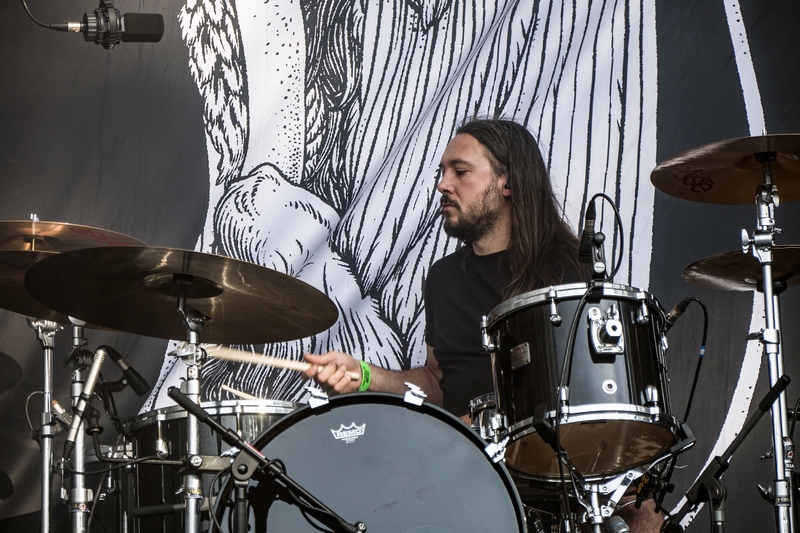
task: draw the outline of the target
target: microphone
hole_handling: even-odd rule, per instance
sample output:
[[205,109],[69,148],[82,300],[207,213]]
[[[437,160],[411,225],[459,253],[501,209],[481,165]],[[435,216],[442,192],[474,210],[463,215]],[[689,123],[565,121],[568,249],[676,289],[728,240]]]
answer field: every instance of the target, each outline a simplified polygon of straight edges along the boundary
[[691,298],[686,298],[680,302],[667,314],[666,319],[666,331],[670,330],[680,316],[684,313],[688,306],[691,301]]
[[74,415],[66,439],[64,446],[63,459],[67,460],[70,456],[74,448],[75,441],[82,421],[84,412],[91,399],[97,379],[99,375],[101,366],[106,353],[102,346],[95,351],[95,353],[92,364],[88,372],[87,378],[74,411]]
[[609,533],[631,533],[631,530],[627,523],[620,517],[615,515],[611,515],[606,521],[606,526]]
[[578,256],[579,262],[584,263],[591,264],[593,260],[591,248],[595,233],[596,210],[595,209],[594,201],[589,201],[584,219],[584,227],[580,241]]
[[123,381],[129,385],[138,396],[144,396],[151,388],[147,381],[133,368],[127,363],[117,351],[109,346],[104,345],[99,348],[105,350],[114,363],[123,371]]
[[84,14],[82,22],[71,22],[48,24],[49,28],[59,31],[82,32],[87,43],[93,41],[97,44],[101,44],[105,49],[110,49],[121,42],[160,42],[164,32],[164,23],[162,14],[136,13],[121,15],[119,10],[114,8],[112,0],[101,0],[99,8],[92,14]]

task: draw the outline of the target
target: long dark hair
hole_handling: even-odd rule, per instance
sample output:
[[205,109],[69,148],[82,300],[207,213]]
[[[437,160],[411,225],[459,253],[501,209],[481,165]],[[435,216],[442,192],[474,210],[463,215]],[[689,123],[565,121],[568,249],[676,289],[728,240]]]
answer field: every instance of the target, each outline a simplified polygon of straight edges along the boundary
[[544,163],[536,138],[523,126],[510,120],[492,119],[473,119],[458,128],[457,133],[469,134],[479,141],[487,151],[495,176],[505,175],[511,192],[512,214],[511,236],[505,256],[512,276],[504,290],[506,298],[545,286],[561,284],[568,276],[586,279],[587,268],[578,262],[578,239],[566,221],[553,191],[548,171]]

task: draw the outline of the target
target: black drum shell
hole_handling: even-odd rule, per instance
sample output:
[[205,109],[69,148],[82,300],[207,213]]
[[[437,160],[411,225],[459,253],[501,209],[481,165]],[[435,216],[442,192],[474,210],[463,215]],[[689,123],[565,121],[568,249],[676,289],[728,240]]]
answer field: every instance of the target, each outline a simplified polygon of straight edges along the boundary
[[[486,318],[485,331],[493,344],[492,357],[498,410],[501,414],[510,440],[506,454],[507,466],[516,474],[547,480],[559,477],[558,465],[552,448],[537,434],[534,423],[538,418],[559,429],[560,442],[579,471],[590,479],[621,473],[658,458],[677,442],[678,424],[670,413],[665,357],[665,314],[656,300],[646,292],[625,286],[605,283],[592,286],[592,293],[582,307],[581,303],[590,284],[575,284],[552,287],[523,294],[501,304]],[[617,312],[624,348],[621,354],[598,353],[591,335],[592,322],[588,315],[592,308],[606,318],[612,306]],[[569,388],[566,412],[557,420],[560,379],[571,327],[579,306],[572,359],[565,384]],[[528,352],[529,363],[519,355]],[[559,318],[553,320],[554,308]]]

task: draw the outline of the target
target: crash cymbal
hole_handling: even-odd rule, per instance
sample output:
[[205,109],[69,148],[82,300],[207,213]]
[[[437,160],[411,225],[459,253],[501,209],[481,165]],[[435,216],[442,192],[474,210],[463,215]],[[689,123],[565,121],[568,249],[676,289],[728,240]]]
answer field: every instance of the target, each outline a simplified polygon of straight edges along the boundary
[[27,290],[49,307],[91,323],[126,332],[165,339],[187,339],[187,333],[181,316],[177,309],[178,297],[183,287],[187,305],[208,317],[199,336],[203,342],[226,344],[257,344],[293,340],[313,335],[330,327],[338,317],[337,308],[325,294],[295,278],[251,263],[216,255],[177,249],[148,247],[101,247],[62,253],[39,262],[30,269],[25,279]]
[[[40,261],[57,253],[86,248],[101,246],[146,246],[140,240],[108,230],[66,223],[35,221],[0,221],[0,307],[30,317],[45,320],[49,320],[69,326],[70,322],[67,316],[49,308],[33,297],[25,288],[24,279],[29,268]],[[89,328],[106,329],[88,323]]]
[[663,161],[651,172],[651,180],[656,188],[667,194],[678,198],[700,202],[735,205],[753,204],[757,187],[764,184],[764,173],[768,160],[773,182],[777,187],[780,200],[786,202],[800,200],[800,133],[739,138],[720,141],[687,150]]
[[[738,291],[753,291],[759,289],[763,280],[761,264],[752,254],[746,254],[739,250],[724,253],[703,259],[694,263],[685,269],[683,275],[684,281],[697,286],[715,290]],[[774,246],[772,269],[773,280],[786,283],[787,288],[797,285],[800,280],[800,246],[796,245]]]
[[147,246],[142,242],[130,236],[103,229],[66,223],[38,221],[0,221],[0,250],[17,251],[63,252],[86,248],[106,246]]

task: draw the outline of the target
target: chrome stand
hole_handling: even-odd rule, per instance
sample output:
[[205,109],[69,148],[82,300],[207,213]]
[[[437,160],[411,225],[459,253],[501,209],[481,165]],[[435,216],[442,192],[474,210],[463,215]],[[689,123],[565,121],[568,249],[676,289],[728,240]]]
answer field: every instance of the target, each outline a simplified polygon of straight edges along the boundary
[[41,528],[41,533],[49,533],[51,528],[50,516],[52,481],[52,455],[53,439],[56,428],[51,409],[52,403],[52,388],[53,384],[52,367],[55,333],[62,328],[55,322],[28,318],[28,325],[35,330],[43,350],[44,360],[43,406],[40,418],[40,428],[39,433],[42,455],[41,474],[42,478],[41,497],[41,511],[42,515]]
[[[770,387],[775,385],[779,377],[783,375],[783,361],[780,348],[780,322],[777,296],[774,295],[772,267],[773,257],[774,235],[781,232],[775,226],[773,210],[780,205],[777,188],[771,181],[770,161],[775,160],[775,153],[769,152],[756,153],[756,161],[764,164],[764,184],[758,188],[755,200],[758,210],[757,228],[751,239],[746,230],[742,230],[742,248],[744,253],[752,252],[761,264],[762,272],[766,327],[761,333],[760,339],[768,359]],[[777,530],[781,533],[794,533],[792,482],[794,447],[788,430],[786,394],[782,393],[771,411],[773,439],[775,478],[768,492],[768,496],[775,508]]]
[[[71,530],[72,533],[83,533],[87,532],[88,519],[90,511],[89,505],[93,498],[92,490],[85,487],[85,469],[85,421],[81,421],[79,430],[76,436],[74,450],[71,458],[73,471],[70,476],[69,506]],[[74,358],[74,361],[68,361],[73,368],[71,390],[72,408],[76,409],[86,380],[86,372],[91,361],[91,356],[85,360],[80,352],[87,343],[84,337],[84,324],[76,321],[72,325],[73,349],[70,359]]]

